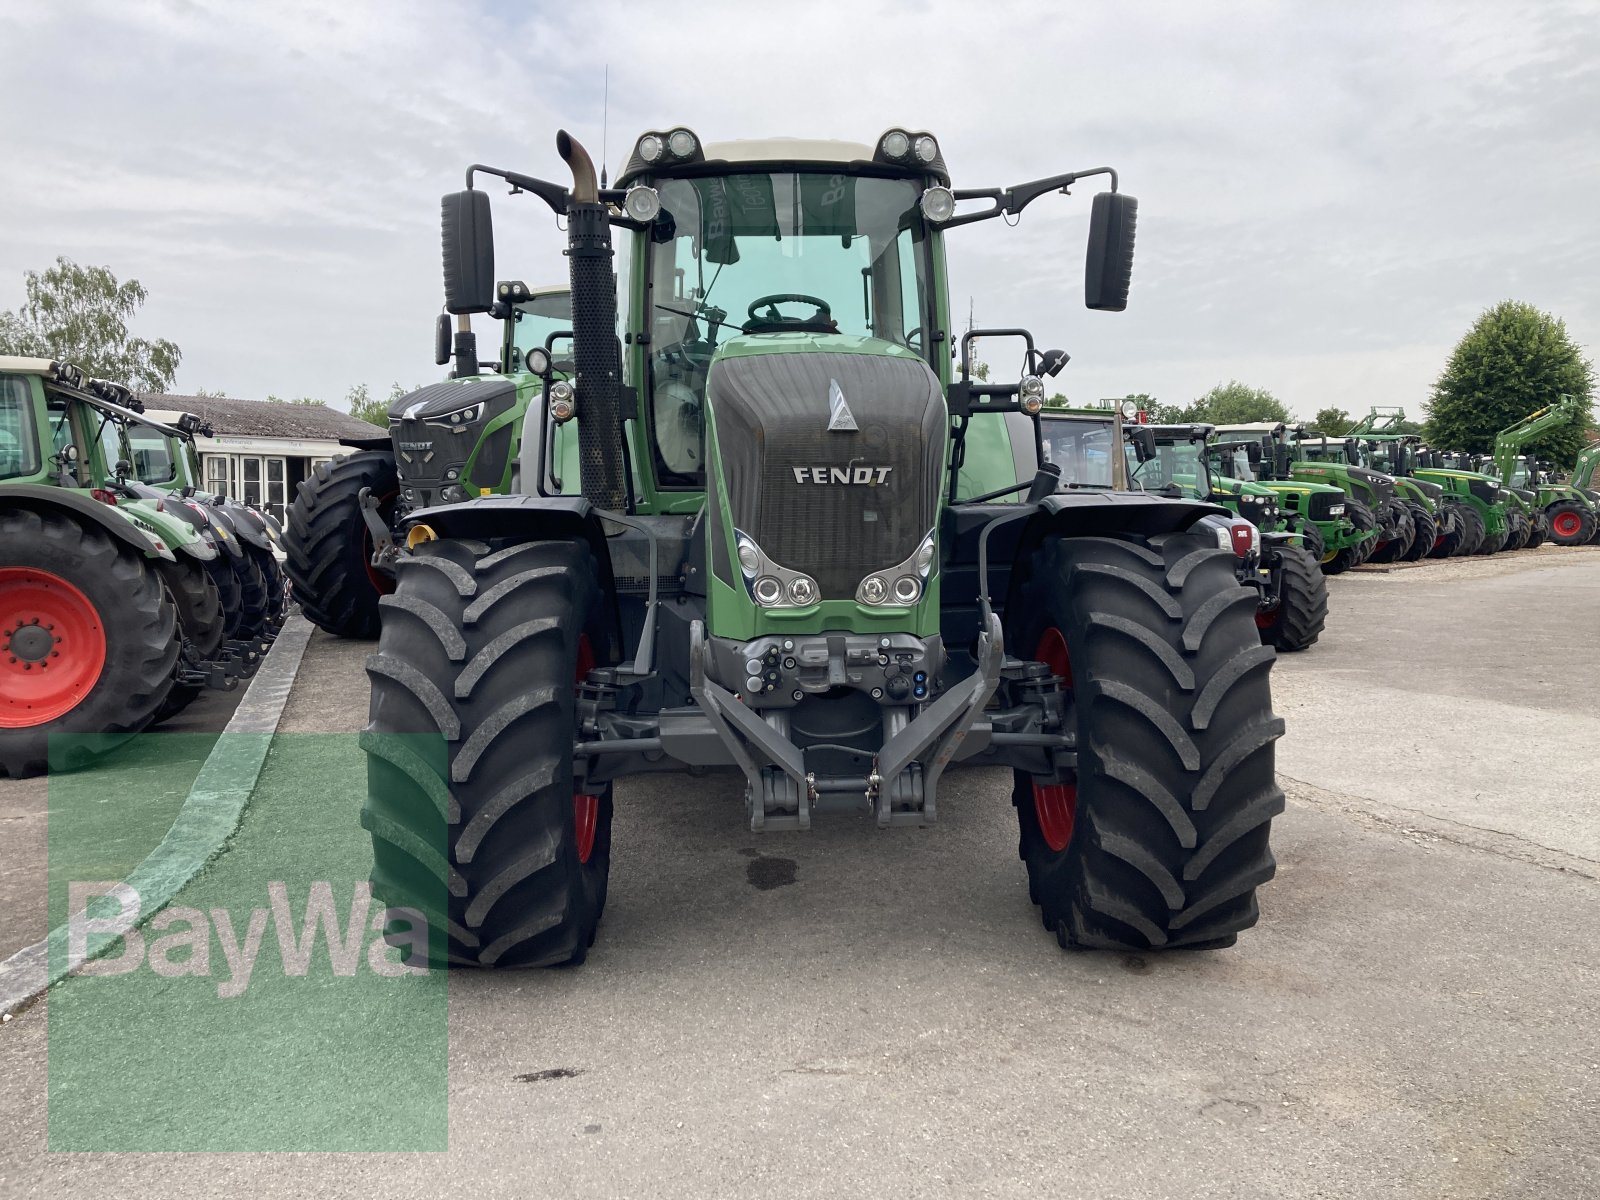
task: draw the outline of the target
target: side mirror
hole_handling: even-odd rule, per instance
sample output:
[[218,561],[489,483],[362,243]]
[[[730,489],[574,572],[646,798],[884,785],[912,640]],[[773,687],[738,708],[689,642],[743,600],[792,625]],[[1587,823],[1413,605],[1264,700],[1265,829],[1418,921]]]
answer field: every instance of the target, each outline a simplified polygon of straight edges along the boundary
[[1134,448],[1136,457],[1141,464],[1153,460],[1157,455],[1157,448],[1154,430],[1148,426],[1135,426],[1124,430]]
[[445,306],[448,313],[458,315],[487,312],[494,301],[494,250],[489,196],[485,191],[469,190],[442,196],[441,218]]
[[193,413],[185,412],[178,418],[177,427],[181,432],[192,437],[198,432],[201,422],[199,417]]
[[436,319],[435,340],[435,365],[446,365],[451,359],[452,327],[449,313],[440,313]]
[[1260,443],[1256,442],[1250,442],[1245,446],[1247,461],[1253,467],[1259,466],[1262,460],[1262,449]]
[[1352,463],[1359,463],[1361,458],[1359,440],[1355,438],[1349,438],[1345,440],[1346,452],[1348,460]]
[[1085,304],[1090,310],[1123,311],[1126,307],[1133,261],[1137,207],[1137,198],[1118,192],[1105,192],[1095,195],[1092,208],[1085,269]]

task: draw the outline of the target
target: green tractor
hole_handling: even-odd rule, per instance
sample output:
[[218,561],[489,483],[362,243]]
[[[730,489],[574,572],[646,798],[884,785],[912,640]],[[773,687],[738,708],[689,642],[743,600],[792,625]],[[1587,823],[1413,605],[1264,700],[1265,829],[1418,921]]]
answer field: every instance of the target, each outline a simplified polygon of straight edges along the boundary
[[[459,320],[468,340],[458,347],[450,377],[396,399],[389,408],[389,435],[343,442],[356,451],[322,465],[300,485],[287,515],[287,571],[294,595],[308,619],[336,636],[367,639],[378,635],[380,598],[395,590],[394,566],[400,548],[394,535],[408,512],[440,503],[456,503],[472,497],[513,492],[518,484],[522,429],[530,405],[541,402],[543,382],[528,366],[551,363],[552,342],[570,336],[571,310],[566,287],[531,288],[519,281],[498,282],[489,315],[502,322],[502,347],[497,363],[479,363],[467,318]],[[576,438],[550,439],[543,448],[565,452],[542,460],[552,475],[577,474]],[[435,357],[440,366],[452,361],[450,318],[440,314]]]
[[1281,651],[1300,651],[1317,642],[1325,625],[1328,609],[1326,580],[1318,565],[1320,556],[1305,542],[1305,527],[1293,530],[1279,503],[1279,492],[1265,484],[1216,472],[1213,462],[1243,455],[1247,463],[1260,464],[1260,443],[1253,438],[1208,445],[1215,426],[1203,423],[1171,425],[1138,425],[1129,428],[1129,467],[1132,484],[1145,490],[1206,501],[1224,506],[1257,527],[1261,544],[1260,555],[1241,565],[1240,581],[1258,590],[1259,598],[1256,620],[1262,641]]
[[[564,132],[556,139],[570,185],[479,165],[443,204],[446,311],[459,316],[489,311],[495,300],[489,195],[472,183],[493,176],[564,218],[572,278],[571,377],[544,368],[513,491],[408,513],[393,595],[383,597],[367,734],[374,894],[426,922],[428,962],[504,967],[582,962],[594,942],[606,895],[612,840],[612,781],[633,774],[724,767],[742,774],[752,830],[803,831],[823,812],[856,811],[883,828],[934,822],[942,773],[954,763],[1009,766],[1031,896],[1062,946],[1136,949],[1226,946],[1257,919],[1256,888],[1274,874],[1268,827],[1284,803],[1275,778],[1270,649],[1256,635],[1256,595],[1235,579],[1236,548],[1254,549],[1253,532],[1215,506],[1148,493],[1059,489],[1059,468],[1043,462],[1021,483],[1005,413],[1037,414],[1064,353],[1038,350],[1025,330],[956,330],[946,291],[945,236],[962,225],[1006,215],[1094,175],[1111,176],[1091,211],[1085,298],[1089,309],[1125,308],[1137,207],[1106,167],[1000,188],[954,190],[934,136],[895,128],[871,144],[786,139],[708,144],[681,126],[640,135],[614,188],[600,188],[588,153]],[[1021,342],[1026,375],[1005,384],[972,379],[969,348],[977,338]],[[550,480],[548,442],[570,429],[580,467]]]
[[[1421,435],[1402,431],[1405,420],[1403,409],[1391,406],[1374,406],[1367,416],[1344,435],[1347,443],[1354,438],[1361,465],[1392,478],[1400,502],[1410,511],[1416,532],[1409,550],[1388,561],[1417,561],[1425,557],[1446,558],[1458,552],[1464,536],[1464,522],[1458,506],[1448,500],[1442,484],[1414,477]],[[1512,540],[1523,536],[1522,529],[1514,527]],[[1377,561],[1387,561],[1382,554],[1374,556]]]
[[[1379,523],[1370,505],[1349,495],[1330,472],[1324,473],[1319,466],[1304,468],[1295,461],[1290,427],[1278,421],[1216,426],[1213,437],[1233,443],[1254,442],[1260,451],[1237,448],[1213,458],[1218,476],[1263,484],[1277,493],[1280,510],[1291,515],[1306,547],[1318,557],[1323,575],[1338,575],[1368,560],[1379,543]],[[1367,493],[1382,503],[1375,484]]]
[[1444,489],[1446,503],[1455,505],[1462,536],[1455,553],[1461,555],[1489,555],[1516,544],[1519,533],[1521,548],[1530,548],[1543,542],[1544,530],[1536,515],[1516,493],[1504,487],[1491,475],[1472,469],[1470,457],[1462,453],[1433,451],[1419,446],[1415,450],[1414,478],[1439,485]]
[[84,766],[150,725],[193,660],[203,664],[223,636],[219,596],[208,565],[217,558],[215,543],[157,503],[122,497],[105,486],[128,461],[121,423],[127,391],[58,361],[0,356],[0,776],[23,777]]
[[1595,504],[1579,487],[1541,480],[1535,465],[1523,451],[1528,444],[1552,428],[1576,422],[1587,424],[1587,411],[1575,397],[1561,395],[1555,404],[1540,409],[1497,433],[1493,450],[1493,472],[1507,488],[1534,492],[1533,508],[1546,519],[1550,541],[1559,546],[1582,545],[1594,540],[1600,532],[1600,523]]
[[[1131,489],[1124,448],[1124,412],[1110,403],[1096,407],[1072,407],[1061,401],[1047,402],[1038,416],[1043,462],[1052,464],[1061,472],[1057,490],[1092,489],[1126,491]],[[1011,413],[1003,418],[1011,429],[1018,480],[1030,478],[1039,465],[1034,458],[1034,423],[1024,413]]]

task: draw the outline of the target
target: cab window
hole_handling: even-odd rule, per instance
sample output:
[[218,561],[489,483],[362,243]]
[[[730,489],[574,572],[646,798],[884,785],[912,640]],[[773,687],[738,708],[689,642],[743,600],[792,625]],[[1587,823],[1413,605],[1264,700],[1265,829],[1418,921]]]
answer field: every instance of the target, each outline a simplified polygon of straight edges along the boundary
[[0,479],[13,479],[35,475],[39,469],[37,440],[34,433],[31,390],[27,378],[12,376],[0,376]]

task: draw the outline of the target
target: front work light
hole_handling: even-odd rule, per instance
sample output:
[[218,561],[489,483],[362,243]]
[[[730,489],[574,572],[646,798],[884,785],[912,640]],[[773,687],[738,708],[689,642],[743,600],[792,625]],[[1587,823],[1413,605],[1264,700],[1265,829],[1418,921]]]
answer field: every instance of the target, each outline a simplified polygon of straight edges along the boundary
[[920,208],[926,220],[933,224],[941,224],[949,220],[954,215],[955,201],[952,190],[941,185],[936,185],[925,190],[920,201]]
[[659,196],[655,189],[644,185],[636,185],[628,189],[624,202],[624,210],[631,219],[641,224],[650,224],[661,211],[661,204]]

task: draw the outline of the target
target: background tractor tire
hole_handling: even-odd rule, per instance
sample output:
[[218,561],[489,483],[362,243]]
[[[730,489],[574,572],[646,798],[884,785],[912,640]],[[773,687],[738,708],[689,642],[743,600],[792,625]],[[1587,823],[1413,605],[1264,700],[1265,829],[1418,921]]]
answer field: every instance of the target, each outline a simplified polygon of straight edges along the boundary
[[1412,503],[1406,506],[1412,517],[1414,528],[1414,534],[1411,544],[1399,561],[1414,562],[1421,560],[1434,546],[1438,538],[1438,525],[1433,514],[1421,505]]
[[207,561],[206,566],[208,573],[217,589],[224,620],[224,639],[236,638],[241,616],[241,590],[239,580],[231,561],[231,557],[227,552],[219,550],[217,557]]
[[1464,520],[1459,506],[1452,504],[1441,504],[1439,511],[1439,520],[1435,544],[1424,554],[1427,559],[1444,559],[1454,556],[1458,551],[1463,536]]
[[1316,563],[1320,563],[1326,555],[1326,549],[1325,542],[1320,529],[1314,522],[1302,519],[1298,524],[1296,531],[1301,537],[1301,545]]
[[597,565],[586,543],[562,540],[521,543],[494,550],[474,541],[440,540],[420,546],[399,564],[397,591],[382,600],[382,627],[377,653],[367,661],[372,687],[370,722],[361,742],[368,755],[368,797],[361,817],[374,842],[373,892],[384,904],[422,910],[430,924],[430,962],[500,968],[581,963],[592,945],[605,902],[611,835],[611,788],[579,794],[573,776],[576,683],[609,647]]
[[1576,546],[1586,544],[1596,537],[1596,525],[1594,515],[1578,501],[1569,500],[1556,502],[1545,509],[1549,519],[1549,541],[1558,546]]
[[[1322,564],[1324,574],[1331,575],[1340,574],[1365,561],[1372,544],[1370,539],[1365,542],[1338,550],[1332,559]],[[1346,515],[1358,532],[1367,532],[1376,528],[1376,521],[1370,509],[1361,501],[1351,497],[1346,500]]]
[[283,571],[276,557],[271,551],[252,546],[246,551],[255,561],[263,579],[265,620],[269,629],[274,632],[282,625],[286,610],[286,585]]
[[[223,640],[226,622],[219,591],[212,573],[207,569],[214,560],[202,561],[185,555],[173,563],[159,562],[158,570],[174,603],[185,656],[200,661],[213,659]],[[182,711],[207,690],[204,685],[175,682],[152,717],[151,724],[158,724]]]
[[1471,505],[1463,504],[1458,507],[1458,514],[1462,520],[1462,537],[1456,552],[1458,556],[1470,556],[1476,554],[1486,535],[1486,527],[1481,513]]
[[1235,559],[1204,536],[1179,532],[1146,539],[1047,538],[1029,560],[1030,574],[1010,604],[1010,652],[1049,663],[1068,689],[1066,719],[1077,732],[1079,766],[1072,783],[1054,784],[1017,771],[1013,790],[1031,896],[1063,948],[1136,949],[1226,946],[1259,918],[1255,890],[1275,873],[1268,837],[1272,818],[1285,807],[1274,773],[1274,745],[1285,724],[1271,713],[1269,672],[1276,653],[1259,641],[1254,619],[1256,592],[1237,584]]
[[1288,545],[1276,549],[1277,560],[1272,569],[1279,577],[1280,602],[1273,610],[1257,612],[1256,620],[1261,642],[1286,653],[1306,649],[1317,641],[1325,626],[1328,609],[1326,580],[1315,559],[1299,547]]
[[235,636],[244,641],[256,641],[270,635],[270,603],[267,581],[256,557],[248,552],[231,562],[240,588],[239,619]]
[[[170,688],[179,648],[176,611],[158,573],[144,558],[97,527],[56,512],[11,508],[0,510],[0,760],[0,775],[17,778],[82,767],[147,727]],[[54,761],[50,761],[49,738],[61,734],[85,735],[56,743]]]
[[394,582],[371,567],[372,540],[361,515],[358,497],[362,488],[370,488],[385,519],[392,521],[399,485],[394,456],[386,451],[358,452],[318,466],[312,476],[298,485],[296,497],[288,511],[285,544],[288,577],[305,617],[326,631],[345,638],[370,639],[379,635],[379,599],[394,590]]
[[1391,521],[1389,538],[1381,540],[1367,560],[1374,563],[1387,564],[1402,560],[1415,539],[1416,528],[1410,509],[1398,502],[1392,502],[1387,506]]
[[1509,530],[1509,523],[1498,531],[1490,532],[1486,531],[1475,552],[1479,556],[1489,556],[1499,552],[1504,549]]

